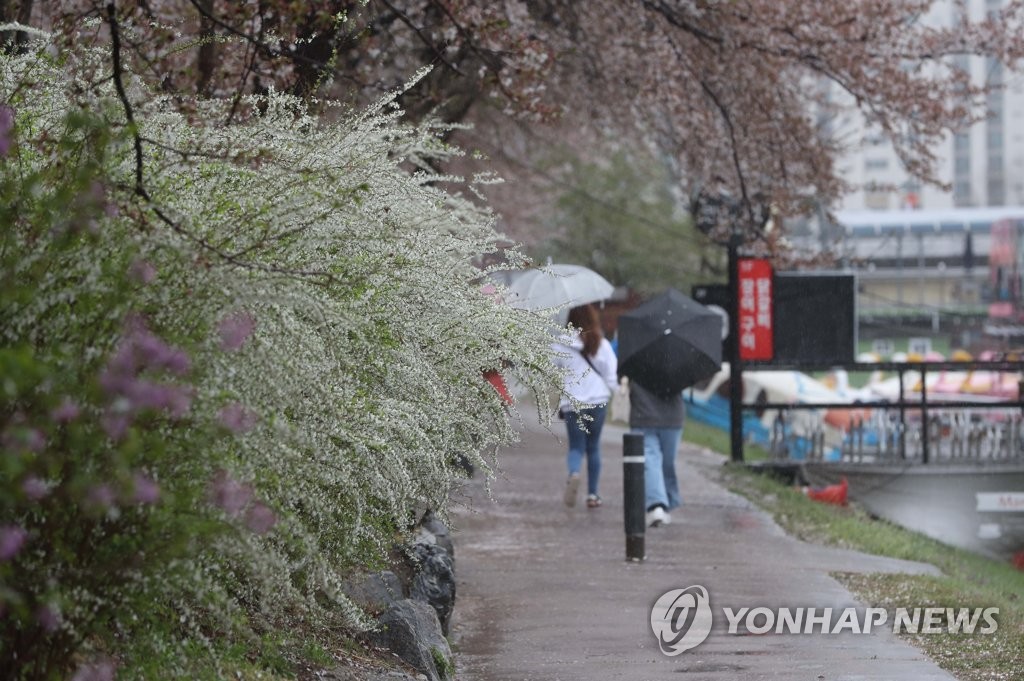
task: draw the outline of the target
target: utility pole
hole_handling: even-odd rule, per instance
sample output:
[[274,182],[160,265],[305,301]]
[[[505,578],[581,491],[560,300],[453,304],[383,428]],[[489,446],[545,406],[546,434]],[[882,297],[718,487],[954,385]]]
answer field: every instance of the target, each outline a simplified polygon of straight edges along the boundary
[[727,243],[727,249],[729,289],[729,337],[731,341],[728,360],[730,365],[729,385],[730,445],[731,462],[740,463],[744,461],[742,424],[743,418],[742,400],[743,396],[742,370],[740,357],[739,322],[739,246],[743,237],[734,230]]
[[730,425],[730,457],[733,462],[742,463],[744,459],[743,444],[743,390],[739,314],[740,309],[739,272],[739,249],[750,232],[762,230],[770,218],[768,203],[759,195],[754,196],[754,209],[745,210],[745,204],[725,194],[710,194],[699,191],[691,197],[690,211],[697,229],[709,236],[718,230],[719,234],[727,230],[728,239],[716,243],[727,247],[729,300],[728,306],[730,347],[728,354],[730,369],[729,383]]

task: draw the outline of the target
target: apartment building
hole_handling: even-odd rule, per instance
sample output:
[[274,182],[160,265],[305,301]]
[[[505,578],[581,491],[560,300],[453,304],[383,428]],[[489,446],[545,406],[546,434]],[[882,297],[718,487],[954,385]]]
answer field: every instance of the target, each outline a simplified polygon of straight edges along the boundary
[[[937,150],[939,161],[936,169],[940,179],[951,186],[951,191],[920,183],[907,175],[887,140],[860,117],[851,116],[834,121],[835,129],[849,146],[849,153],[839,162],[839,171],[858,189],[845,198],[838,208],[844,211],[937,209],[1024,205],[1024,74],[1006,72],[995,60],[978,57],[958,57],[957,65],[968,70],[975,82],[1001,85],[1003,89],[992,93],[987,99],[988,119],[953,136]],[[940,0],[922,21],[935,25],[954,27],[964,20],[963,8],[974,21],[1002,7],[1004,0],[966,0],[962,10],[954,0]]]

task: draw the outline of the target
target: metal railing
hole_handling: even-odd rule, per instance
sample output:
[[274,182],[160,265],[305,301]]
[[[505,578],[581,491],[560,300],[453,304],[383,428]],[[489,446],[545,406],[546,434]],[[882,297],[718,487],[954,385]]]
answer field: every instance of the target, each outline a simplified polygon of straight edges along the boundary
[[[928,395],[927,375],[936,371],[989,372],[998,375],[1024,372],[1024,363],[1015,361],[943,362],[890,362],[830,364],[777,364],[743,363],[743,371],[817,371],[841,368],[853,372],[895,372],[899,378],[899,397],[895,400],[813,403],[769,402],[743,403],[743,411],[777,410],[772,428],[771,449],[782,459],[790,454],[794,422],[799,421],[806,458],[820,459],[837,447],[842,461],[887,462],[989,462],[1024,461],[1024,405],[1019,385],[1016,400],[953,398],[949,395]],[[827,428],[823,419],[796,418],[795,411],[856,410],[839,444],[827,446]],[[907,384],[907,373],[919,374],[920,391],[915,392]]]

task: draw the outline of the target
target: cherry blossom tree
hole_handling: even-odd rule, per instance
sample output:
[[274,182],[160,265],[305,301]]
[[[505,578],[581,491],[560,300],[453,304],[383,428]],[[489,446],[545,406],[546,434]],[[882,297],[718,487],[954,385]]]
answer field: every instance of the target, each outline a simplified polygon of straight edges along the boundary
[[[833,164],[844,145],[829,122],[844,111],[858,110],[890,141],[909,172],[934,183],[935,149],[950,133],[984,116],[984,99],[991,85],[973,83],[954,56],[985,55],[1015,69],[1024,49],[1024,2],[1013,0],[982,18],[968,18],[964,3],[929,0],[801,0],[782,3],[769,0],[501,0],[334,0],[311,4],[277,0],[238,2],[223,0],[126,0],[111,5],[124,30],[130,67],[168,91],[230,98],[274,88],[306,96],[327,95],[356,103],[369,101],[403,82],[421,66],[432,65],[431,73],[403,95],[401,105],[413,120],[429,117],[497,126],[480,130],[482,137],[493,139],[498,128],[514,132],[507,117],[551,123],[579,140],[584,162],[589,141],[609,135],[656,148],[674,158],[679,189],[735,197],[753,225],[760,206],[771,204],[782,217],[829,204],[849,188]],[[82,17],[104,17],[108,4],[93,0],[33,5],[32,0],[8,0],[2,15],[64,29],[67,39],[94,40],[104,29],[80,30]],[[498,204],[512,230],[536,238],[515,216],[520,200]],[[514,180],[526,175],[514,164],[533,159],[518,157],[494,167]],[[957,15],[955,27],[944,28],[928,18],[939,11]]]

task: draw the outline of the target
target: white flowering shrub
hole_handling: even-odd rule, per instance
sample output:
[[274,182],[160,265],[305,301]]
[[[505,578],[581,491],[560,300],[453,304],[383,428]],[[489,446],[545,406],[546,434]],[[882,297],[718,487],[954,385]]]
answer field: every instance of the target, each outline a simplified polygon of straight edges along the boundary
[[482,374],[497,368],[542,398],[560,382],[547,356],[550,337],[542,319],[508,307],[482,290],[474,260],[497,247],[492,214],[467,197],[445,189],[458,181],[431,173],[428,161],[452,154],[429,126],[405,127],[390,98],[365,113],[322,102],[317,117],[299,100],[279,94],[233,102],[171,100],[127,72],[111,79],[111,53],[103,49],[66,55],[40,45],[25,55],[0,54],[0,219],[2,226],[0,312],[0,665],[18,679],[125,677],[219,676],[227,672],[217,653],[224,643],[309,624],[357,628],[366,624],[339,592],[339,582],[353,569],[380,563],[420,507],[445,513],[461,455],[489,473],[489,453],[515,438],[514,416]]

